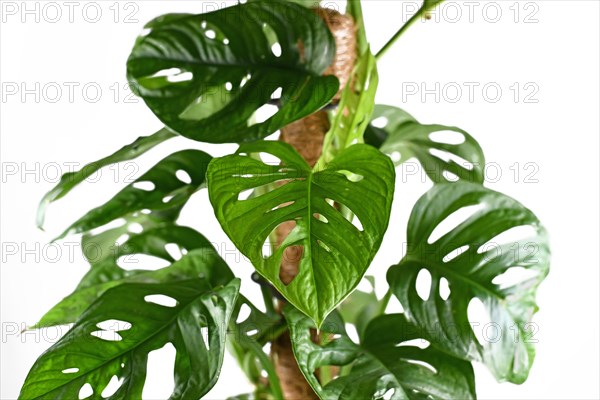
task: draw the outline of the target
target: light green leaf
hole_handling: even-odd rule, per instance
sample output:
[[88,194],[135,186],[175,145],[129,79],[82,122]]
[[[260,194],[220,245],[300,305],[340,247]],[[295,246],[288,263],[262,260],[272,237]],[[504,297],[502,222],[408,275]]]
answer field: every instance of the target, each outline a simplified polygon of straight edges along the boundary
[[63,197],[75,187],[97,171],[106,166],[116,163],[134,159],[145,153],[159,144],[177,135],[171,132],[165,127],[152,135],[138,138],[133,142],[123,147],[111,155],[86,165],[78,171],[63,174],[58,184],[49,192],[44,196],[39,205],[36,219],[37,227],[42,228],[44,223],[46,207],[51,203]]
[[[234,276],[226,264],[219,256],[209,241],[193,229],[172,224],[166,224],[160,227],[148,230],[132,237],[120,246],[114,245],[108,255],[91,261],[92,266],[73,292],[49,310],[33,328],[41,328],[56,325],[72,323],[100,296],[109,289],[123,283],[140,282],[149,282],[164,283],[169,281],[196,278],[202,276],[213,286],[223,285],[232,280]],[[144,270],[144,265],[135,258],[141,254],[148,255],[160,258],[174,264],[158,270]],[[167,244],[175,244],[185,255],[176,263],[166,249]],[[120,267],[116,261],[120,259],[140,269],[126,270]]]
[[[391,287],[403,306],[408,317],[431,336],[431,342],[445,351],[465,359],[484,361],[498,380],[522,383],[527,377],[535,354],[531,320],[536,311],[535,294],[538,286],[549,271],[549,250],[545,230],[532,212],[513,199],[473,183],[460,182],[435,186],[418,201],[411,215],[408,226],[408,252],[399,264],[390,268],[387,278]],[[491,321],[485,327],[483,321],[470,321],[469,313],[470,304],[474,298],[480,299]],[[430,276],[431,282],[427,297],[417,292],[417,279],[420,273]],[[435,229],[450,221],[457,227],[446,232]],[[486,333],[480,343],[474,333],[473,328]],[[440,289],[443,283],[449,286],[449,295]]]
[[[402,314],[383,315],[375,319],[367,326],[364,339],[357,345],[346,334],[343,323],[337,314],[332,314],[324,323],[321,331],[323,337],[331,333],[334,339],[323,345],[313,343],[310,332],[311,322],[297,310],[287,307],[285,313],[290,329],[294,353],[304,376],[322,400],[378,399],[387,398],[395,400],[406,399],[475,399],[475,391],[473,369],[469,363],[446,354],[430,346],[424,349],[420,348],[428,344],[415,326],[408,323]],[[349,372],[323,385],[319,382],[314,372],[319,368],[330,365],[343,366],[350,366]]]
[[414,157],[420,162],[423,169],[432,181],[439,183],[461,179],[480,183],[484,181],[484,174],[485,160],[482,149],[473,137],[461,129],[455,127],[440,125],[427,125],[419,123],[416,119],[402,109],[390,106],[376,105],[373,114],[372,121],[365,133],[365,142],[379,148],[383,152],[391,156],[397,166]]
[[[257,142],[242,145],[236,154],[216,159],[210,164],[207,174],[210,199],[221,226],[240,251],[250,259],[257,271],[272,283],[287,300],[320,324],[324,319],[358,284],[378,249],[388,225],[394,187],[395,172],[390,160],[373,147],[362,144],[352,146],[342,152],[322,171],[312,170],[301,156],[290,146],[281,142]],[[303,253],[299,256],[299,273],[287,287],[278,276],[285,249],[290,246],[299,246]],[[281,224],[291,220],[297,225],[280,247],[271,255],[263,254],[263,250],[270,234]],[[275,182],[286,183],[263,195],[245,200],[239,194]],[[248,155],[263,152],[280,159],[281,164],[269,165]],[[356,215],[358,227],[349,221],[334,207],[334,203],[345,207]]]
[[364,143],[363,135],[368,125],[373,112],[375,97],[378,85],[378,76],[376,60],[368,49],[359,59],[352,75],[342,93],[341,99],[330,129],[324,138],[323,153],[319,162],[321,167],[332,160],[337,153],[356,143]]
[[[180,209],[196,191],[204,185],[206,168],[212,158],[207,154],[198,150],[183,150],[167,156],[134,182],[126,187],[105,204],[90,211],[74,223],[56,239],[62,238],[70,234],[85,232],[104,225],[119,218],[127,217],[132,213],[147,210],[164,213],[175,210],[177,214]],[[180,170],[183,175],[178,176]]]
[[[128,76],[134,89],[163,123],[180,134],[195,140],[214,143],[251,141],[262,138],[290,123],[314,112],[326,105],[337,92],[339,83],[334,76],[320,76],[333,60],[335,45],[331,34],[322,20],[313,12],[299,5],[287,2],[255,1],[200,15],[182,14],[163,15],[147,24],[149,32],[137,40],[127,63]],[[253,120],[256,111],[269,103],[273,94],[281,89],[280,109],[261,123]]]
[[[19,399],[77,399],[83,385],[90,384],[93,390],[92,399],[103,399],[102,394],[113,376],[123,380],[116,392],[108,399],[140,399],[146,377],[148,354],[170,343],[175,347],[177,353],[174,367],[175,387],[170,399],[198,399],[208,392],[217,380],[222,365],[228,324],[239,289],[239,280],[235,279],[223,288],[212,288],[203,278],[167,283],[128,283],[110,289],[82,314],[71,330],[37,360],[27,377],[20,394]],[[156,302],[155,298],[150,296],[162,296],[176,303],[168,306]],[[114,330],[104,325],[114,322],[118,326]],[[203,337],[203,328],[208,332],[208,338]]]

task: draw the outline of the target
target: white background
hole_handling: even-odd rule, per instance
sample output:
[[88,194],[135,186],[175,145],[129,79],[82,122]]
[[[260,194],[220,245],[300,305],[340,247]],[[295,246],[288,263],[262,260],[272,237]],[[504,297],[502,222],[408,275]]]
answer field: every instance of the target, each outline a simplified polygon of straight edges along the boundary
[[[598,399],[599,354],[598,165],[599,133],[599,3],[595,1],[564,1],[447,3],[429,23],[418,22],[381,61],[378,102],[402,106],[423,122],[461,126],[479,140],[491,165],[488,186],[512,196],[536,212],[551,234],[552,256],[551,273],[538,291],[540,310],[533,320],[539,325],[537,355],[529,380],[524,385],[498,384],[482,366],[476,366],[478,392],[481,399]],[[136,1],[132,7],[120,2],[116,24],[114,1],[99,1],[102,16],[96,24],[85,20],[80,2],[71,24],[64,2],[57,2],[64,15],[57,23],[51,23],[56,11],[48,9],[37,23],[33,14],[22,23],[21,7],[16,15],[4,14],[1,29],[1,77],[3,84],[1,119],[1,156],[2,160],[1,229],[2,253],[1,284],[2,350],[0,399],[15,399],[27,372],[39,354],[56,339],[56,330],[16,335],[15,329],[35,322],[45,311],[73,289],[88,267],[79,254],[71,258],[67,243],[51,249],[44,245],[69,223],[89,209],[104,202],[125,185],[129,172],[142,171],[174,150],[189,146],[191,142],[177,139],[153,150],[137,162],[115,170],[104,170],[98,182],[85,184],[49,209],[46,233],[35,229],[34,218],[38,200],[55,184],[57,168],[66,173],[70,162],[83,164],[109,154],[140,135],[151,134],[161,125],[140,100],[132,103],[123,87],[126,58],[145,21],[166,12],[198,12],[214,9],[214,2]],[[408,175],[399,170],[392,222],[385,241],[370,271],[382,284],[387,267],[399,260],[409,209],[430,184],[417,175]],[[195,196],[183,213],[182,222],[194,226],[216,244],[237,275],[246,279],[241,290],[257,300],[256,288],[248,280],[252,268],[238,256],[215,220],[204,191]],[[406,18],[415,3],[391,1],[365,1],[365,17],[372,46],[376,51]],[[219,399],[251,389],[231,358],[227,357],[220,381],[207,398]],[[151,359],[149,398],[163,398],[170,393],[171,372],[161,373],[169,354]],[[7,96],[5,83],[34,87],[40,82],[39,100],[32,94]],[[438,81],[440,98],[407,94],[407,87],[435,88]],[[216,156],[231,152],[235,146],[191,144]],[[500,86],[503,95],[495,102],[492,88],[484,98],[483,85]],[[93,87],[83,94],[83,86],[89,82],[102,88],[102,95],[96,103]],[[52,104],[54,83],[63,87],[62,99]],[[471,102],[465,81],[479,83]],[[457,93],[448,90],[457,85],[464,89],[460,101],[451,102]],[[67,82],[79,83],[70,102]],[[531,99],[538,103],[524,102],[534,87],[539,89]],[[515,103],[513,86],[517,82],[521,90]],[[87,19],[94,18],[94,9],[88,9]],[[113,84],[121,87],[116,100]],[[515,175],[515,163],[519,163],[520,176]]]

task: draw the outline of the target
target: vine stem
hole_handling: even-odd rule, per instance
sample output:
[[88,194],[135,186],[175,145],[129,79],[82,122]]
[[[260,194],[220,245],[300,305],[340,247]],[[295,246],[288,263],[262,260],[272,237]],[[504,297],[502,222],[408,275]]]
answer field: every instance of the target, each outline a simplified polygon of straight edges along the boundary
[[415,23],[418,19],[428,11],[428,8],[423,5],[387,42],[377,53],[375,56],[375,58],[378,62],[382,56],[387,52],[409,27]]

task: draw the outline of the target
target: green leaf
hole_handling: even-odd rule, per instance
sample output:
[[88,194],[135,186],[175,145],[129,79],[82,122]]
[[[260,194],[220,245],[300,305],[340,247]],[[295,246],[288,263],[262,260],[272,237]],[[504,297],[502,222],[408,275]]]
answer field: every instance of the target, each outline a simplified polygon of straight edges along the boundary
[[382,303],[376,296],[375,291],[374,280],[372,276],[365,276],[369,281],[371,285],[371,290],[367,292],[359,290],[355,290],[342,302],[338,308],[338,311],[345,322],[355,325],[357,332],[361,338],[363,337],[366,327],[371,320],[383,312],[382,307]]
[[[365,142],[379,148],[383,152],[391,156],[398,166],[414,156],[420,163],[422,167],[431,180],[436,183],[441,183],[460,179],[468,181],[482,183],[484,179],[485,160],[482,149],[472,136],[461,129],[455,127],[440,125],[427,125],[419,123],[416,119],[402,109],[390,106],[376,105],[373,114],[372,122],[365,133]],[[381,122],[384,126],[375,126],[373,122]],[[449,137],[449,132],[455,138]]]
[[[123,244],[112,248],[109,255],[91,261],[92,266],[89,272],[84,276],[74,292],[67,296],[46,313],[33,328],[39,328],[72,323],[100,296],[109,289],[123,283],[140,282],[164,283],[170,281],[204,277],[211,286],[224,285],[235,277],[207,239],[191,228],[168,224],[144,232],[131,238]],[[124,257],[124,262],[143,267],[134,257],[140,254],[155,256],[174,264],[156,271],[140,269],[126,270],[117,265],[117,259]],[[176,262],[166,250],[166,244],[176,244],[180,251],[187,254]]]
[[[389,284],[405,309],[405,314],[422,329],[430,333],[432,342],[441,349],[464,359],[481,360],[487,365],[498,380],[522,383],[526,379],[534,357],[531,318],[536,311],[535,294],[538,286],[547,274],[549,266],[549,250],[545,230],[532,212],[513,199],[473,183],[461,182],[435,186],[418,201],[411,215],[408,226],[408,252],[399,264],[390,268],[387,276]],[[481,321],[470,321],[468,308],[475,297],[483,303],[492,325],[485,327]],[[420,272],[431,277],[430,293],[423,299],[417,291],[417,279]],[[469,322],[480,325],[475,329],[490,330],[488,340],[478,341]],[[438,226],[452,222],[458,225],[437,239]],[[439,286],[448,283],[450,294],[443,294]]]
[[[221,226],[240,251],[250,259],[257,271],[272,283],[288,301],[312,318],[319,326],[329,313],[357,286],[378,249],[388,225],[395,181],[395,173],[391,161],[375,148],[362,144],[352,146],[345,150],[322,171],[312,170],[305,161],[290,145],[280,142],[258,142],[242,145],[236,154],[216,159],[210,164],[207,174],[210,199]],[[299,257],[299,273],[287,287],[278,276],[285,249],[290,246],[299,246],[303,253]],[[292,220],[296,226],[279,248],[270,255],[262,254],[269,236],[278,226]],[[241,193],[276,182],[286,183],[263,195],[243,200]],[[248,155],[262,152],[280,158],[282,164],[269,165]],[[362,228],[349,221],[334,207],[334,203],[346,207],[355,214]]]
[[[70,331],[38,359],[28,375],[20,394],[19,399],[77,399],[81,388],[88,382],[94,390],[92,399],[102,399],[101,395],[113,376],[124,381],[110,399],[139,399],[142,395],[149,353],[170,343],[175,347],[177,353],[174,367],[175,387],[170,399],[196,399],[202,397],[215,384],[222,365],[227,327],[239,289],[239,280],[235,279],[225,287],[214,290],[202,278],[168,283],[132,283],[120,285],[104,293],[81,317]],[[155,302],[153,295],[165,296],[177,302],[173,307],[162,305]],[[108,322],[119,321],[132,325],[118,324],[118,332],[102,329],[100,325]],[[112,341],[99,332],[113,332]],[[202,329],[207,329],[208,339],[203,338]]]
[[123,147],[111,155],[86,165],[78,171],[63,174],[58,184],[49,192],[44,196],[39,205],[36,219],[37,227],[42,228],[44,223],[46,207],[51,203],[63,197],[79,184],[100,169],[106,166],[116,163],[134,159],[145,153],[157,145],[175,136],[176,135],[171,132],[165,127],[152,135],[138,138],[133,142]]
[[[137,40],[127,63],[128,76],[135,90],[163,123],[180,134],[195,140],[214,143],[253,141],[264,137],[292,122],[316,111],[326,105],[337,92],[339,83],[334,76],[320,76],[334,59],[335,43],[326,25],[315,13],[299,5],[286,2],[255,1],[200,15],[172,14],[159,17],[148,24],[149,33]],[[278,111],[263,122],[254,123],[253,117],[258,109],[270,102],[273,94],[281,88],[282,92]],[[281,54],[273,50],[275,39]]]
[[[276,313],[263,313],[246,298],[240,294],[233,313],[233,317],[230,322],[228,347],[237,360],[242,369],[250,381],[256,386],[258,391],[267,392],[276,399],[284,399],[278,376],[271,359],[267,353],[263,350],[263,346],[279,334],[285,326],[280,315]],[[249,316],[238,322],[238,318],[244,318],[239,314],[243,307],[249,307]],[[266,373],[269,385],[265,388],[262,370]]]
[[375,97],[378,85],[378,76],[376,60],[368,49],[359,59],[352,75],[342,93],[341,99],[330,129],[325,137],[323,147],[323,154],[320,161],[320,167],[331,161],[338,152],[356,143],[364,143],[363,135],[368,125],[373,112]]
[[357,29],[356,33],[357,37],[358,50],[358,54],[363,54],[369,51],[369,44],[367,38],[363,15],[361,0],[348,0],[347,3],[347,8],[346,12],[353,17]]
[[[163,212],[175,210],[177,214],[180,209],[196,191],[204,185],[206,168],[211,160],[211,156],[201,151],[189,149],[177,152],[168,156],[155,165],[147,172],[126,187],[105,204],[90,211],[74,223],[56,239],[62,238],[70,234],[85,232],[102,226],[118,218],[127,217],[130,213],[148,210],[158,212]],[[186,174],[177,176],[179,170]]]
[[[323,325],[322,332],[335,335],[331,341],[323,345],[312,343],[310,329],[312,325],[309,320],[296,310],[288,306],[284,312],[290,328],[294,353],[304,376],[321,399],[381,399],[385,395],[394,400],[405,399],[475,399],[474,376],[472,366],[467,362],[453,357],[431,347],[421,349],[418,345],[427,345],[417,328],[409,323],[402,314],[383,315],[373,320],[366,329],[365,337],[360,344],[354,343],[346,334],[343,323],[337,314],[332,314]],[[320,383],[314,373],[319,368],[330,365],[343,366],[350,366],[349,372],[324,385]]]

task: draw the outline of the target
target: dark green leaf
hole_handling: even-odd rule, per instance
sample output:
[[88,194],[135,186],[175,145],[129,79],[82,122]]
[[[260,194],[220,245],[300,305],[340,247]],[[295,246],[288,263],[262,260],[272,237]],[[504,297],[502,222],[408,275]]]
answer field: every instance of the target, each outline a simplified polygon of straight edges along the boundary
[[38,210],[36,222],[38,227],[42,228],[44,221],[46,207],[51,203],[63,197],[80,183],[100,169],[106,166],[116,163],[134,159],[143,154],[157,145],[175,136],[168,129],[164,128],[152,135],[145,137],[140,137],[130,144],[123,147],[113,154],[99,160],[86,165],[78,171],[64,174],[61,178],[59,183],[49,192],[44,197],[40,203]]
[[[38,359],[27,377],[20,394],[19,399],[77,399],[81,388],[88,382],[95,391],[90,398],[103,399],[101,395],[113,376],[124,381],[110,399],[141,399],[145,379],[149,352],[161,348],[170,342],[177,351],[174,370],[175,384],[171,399],[199,399],[215,384],[222,365],[227,327],[239,289],[239,280],[235,279],[225,287],[213,289],[203,278],[169,283],[129,283],[118,286],[107,291],[82,315],[70,331]],[[104,335],[97,336],[103,330],[99,325],[113,320],[131,324],[131,326],[119,325],[118,332],[113,331],[113,340],[107,340]],[[154,295],[165,296],[177,302],[173,307],[157,304],[150,296]],[[208,339],[203,338],[202,329],[207,329]]]
[[[172,14],[159,17],[148,24],[149,33],[138,39],[127,63],[128,75],[136,91],[163,123],[180,134],[195,140],[214,143],[250,141],[265,137],[293,121],[308,115],[326,105],[338,90],[339,84],[334,76],[320,76],[332,62],[335,50],[335,43],[324,22],[313,12],[299,5],[286,2],[256,1],[200,15]],[[255,112],[270,101],[273,93],[282,88],[279,111],[263,122],[255,122]],[[281,54],[273,50],[274,44],[279,47]]]
[[[268,354],[263,350],[263,346],[279,334],[285,326],[280,315],[275,313],[263,313],[246,298],[240,294],[230,324],[230,333],[228,347],[237,360],[250,382],[263,391],[267,391],[276,399],[282,399],[283,397],[278,375]],[[249,316],[239,322],[241,307],[249,307]],[[266,373],[269,385],[265,388],[262,370]]]
[[[388,224],[393,195],[395,174],[391,161],[373,147],[362,144],[352,146],[343,151],[323,171],[314,171],[292,147],[282,142],[258,142],[242,145],[236,154],[213,160],[208,169],[209,195],[218,220],[232,241],[252,262],[257,271],[272,283],[288,301],[312,318],[319,325],[324,319],[359,283],[379,247]],[[285,249],[290,246],[299,246],[299,273],[287,287],[280,279],[279,273]],[[287,221],[294,221],[295,227],[279,248],[270,255],[263,254],[268,237],[278,226]],[[275,182],[286,183],[263,195],[243,200],[239,194]],[[262,152],[280,158],[282,164],[269,165],[248,155]],[[360,224],[357,228],[334,207],[335,203],[343,205],[355,214]]]
[[[70,226],[58,239],[62,238],[70,234],[85,232],[104,225],[119,218],[127,216],[132,213],[147,210],[158,212],[166,212],[174,210],[178,213],[180,209],[187,201],[205,182],[205,171],[212,158],[207,154],[198,150],[183,150],[167,156],[134,182],[126,187],[105,204],[90,211]],[[180,171],[185,172],[183,180],[176,175]]]
[[355,290],[342,302],[338,308],[340,314],[345,322],[355,325],[358,335],[362,338],[365,330],[369,322],[375,317],[382,313],[382,303],[377,297],[375,293],[374,280],[372,276],[365,276],[371,284],[371,290],[367,292],[359,290]]
[[[526,379],[534,357],[531,319],[536,310],[535,295],[538,286],[549,271],[549,250],[545,231],[533,213],[515,200],[474,183],[460,182],[435,186],[416,203],[408,224],[408,252],[398,265],[391,267],[388,273],[388,282],[403,306],[408,317],[424,330],[430,333],[432,343],[444,350],[461,358],[484,361],[498,380],[520,383]],[[492,326],[482,326],[481,321],[470,321],[468,313],[469,304],[475,297],[484,304]],[[428,295],[424,300],[417,291],[417,278],[420,273],[429,274],[431,281]],[[436,228],[451,221],[457,226],[437,239]],[[488,339],[480,343],[474,334],[470,322],[478,329],[490,332]],[[511,278],[511,272],[519,274],[516,281],[500,282],[504,278]],[[442,284],[449,286],[449,296],[439,289]]]
[[[439,183],[461,179],[474,182],[483,182],[485,162],[482,150],[474,138],[461,129],[455,127],[440,125],[423,125],[403,110],[390,106],[377,105],[374,110],[372,122],[365,133],[365,142],[379,148],[383,152],[391,156],[397,165],[405,162],[412,157],[417,158],[425,172],[433,182]],[[444,131],[453,132],[454,136],[459,135],[463,140],[452,141],[445,137],[432,139],[432,134],[442,135]],[[375,120],[384,123],[383,127],[372,125]]]
[[[149,282],[164,283],[169,281],[196,278],[202,276],[213,286],[223,285],[233,279],[233,274],[208,241],[201,234],[190,228],[169,224],[137,234],[120,246],[115,244],[108,255],[91,261],[92,267],[73,292],[48,311],[33,328],[40,328],[56,325],[72,323],[100,296],[107,290],[120,284],[128,282]],[[125,270],[118,266],[117,259],[125,257],[124,262],[128,262],[135,266],[143,267],[134,256],[140,254],[151,255],[174,263],[169,266],[156,271],[139,269]],[[182,252],[187,253],[177,263],[166,250],[166,244],[176,244]]]
[[[289,324],[294,352],[300,368],[306,379],[321,399],[377,399],[388,398],[396,400],[403,399],[475,399],[475,393],[473,369],[469,363],[448,355],[430,346],[422,349],[427,343],[416,327],[407,322],[402,314],[384,315],[373,320],[366,329],[364,340],[359,344],[354,343],[346,334],[342,321],[337,314],[332,314],[324,323],[321,331],[322,335],[333,334],[333,340],[323,345],[318,345],[311,340],[311,322],[297,310],[287,307],[284,313]],[[330,365],[350,366],[349,372],[322,386],[314,373],[319,368]]]

